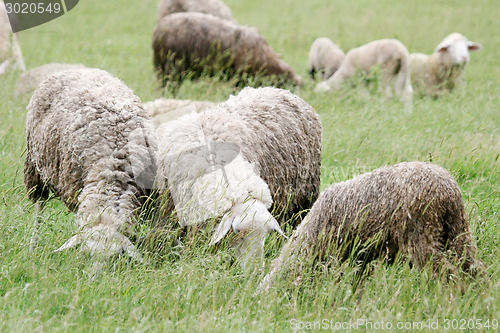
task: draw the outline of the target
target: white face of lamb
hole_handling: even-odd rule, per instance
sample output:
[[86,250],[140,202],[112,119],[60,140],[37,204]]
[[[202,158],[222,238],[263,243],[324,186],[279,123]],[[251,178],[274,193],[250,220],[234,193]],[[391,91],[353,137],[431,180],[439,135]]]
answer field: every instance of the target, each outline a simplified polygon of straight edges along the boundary
[[470,57],[468,47],[468,43],[465,41],[461,41],[452,44],[447,48],[447,52],[448,52],[453,64],[458,65],[464,65],[468,63],[470,59]]

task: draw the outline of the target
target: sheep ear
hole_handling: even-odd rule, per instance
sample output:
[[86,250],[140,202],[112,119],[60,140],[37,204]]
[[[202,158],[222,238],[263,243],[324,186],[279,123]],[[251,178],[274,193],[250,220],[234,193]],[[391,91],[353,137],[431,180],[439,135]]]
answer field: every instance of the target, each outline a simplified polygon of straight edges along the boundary
[[219,242],[229,231],[230,230],[234,220],[233,214],[232,212],[228,212],[222,217],[221,221],[217,227],[216,231],[215,231],[209,244],[209,246],[213,245]]
[[450,46],[450,44],[441,44],[436,48],[436,52],[446,52]]
[[288,237],[285,235],[276,219],[274,218],[273,218],[268,222],[271,229],[278,232],[281,235],[287,239]]
[[81,244],[82,242],[81,238],[76,235],[75,235],[72,237],[67,241],[60,247],[56,250],[53,252],[58,252],[73,248]]
[[468,50],[473,51],[478,51],[482,49],[482,45],[480,44],[469,41],[468,44]]

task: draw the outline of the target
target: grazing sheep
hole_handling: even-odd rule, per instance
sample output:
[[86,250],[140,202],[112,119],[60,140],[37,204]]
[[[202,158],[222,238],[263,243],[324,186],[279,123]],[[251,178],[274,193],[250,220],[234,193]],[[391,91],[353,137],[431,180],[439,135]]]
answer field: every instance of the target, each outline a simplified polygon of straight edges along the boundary
[[20,77],[16,89],[16,96],[31,94],[36,88],[41,81],[47,76],[55,73],[61,71],[66,70],[81,69],[86,67],[80,64],[50,63],[28,70],[30,71],[24,72]]
[[452,91],[455,87],[463,82],[463,74],[470,59],[469,51],[475,51],[483,49],[481,45],[468,40],[465,36],[459,33],[452,33],[443,40],[437,47],[435,51],[432,55],[428,55],[420,53],[415,53],[410,55],[410,64],[412,80],[415,90],[433,97],[437,97],[442,93],[446,91]]
[[25,71],[26,69],[19,42],[19,33],[12,33],[12,30],[8,14],[3,1],[0,1],[0,75],[5,73],[7,70],[11,69]]
[[158,23],[153,35],[154,64],[158,77],[162,82],[164,86],[168,83],[176,85],[180,85],[185,78],[189,77],[194,79],[203,76],[218,76],[222,79],[229,80],[236,76],[239,80],[236,84],[246,84],[246,76],[253,76],[256,84],[263,80],[262,76],[271,76],[272,85],[280,86],[285,83],[302,84],[301,78],[295,74],[290,66],[282,60],[255,28],[240,26],[231,22],[211,15],[193,12],[191,13],[175,13],[162,18]]
[[158,164],[159,185],[164,191],[169,190],[181,225],[201,223],[213,218],[222,217],[210,243],[216,243],[233,228],[239,238],[232,246],[242,258],[243,265],[252,258],[259,259],[266,236],[272,230],[281,231],[277,222],[269,212],[273,211],[277,215],[293,214],[309,208],[317,197],[319,190],[320,176],[322,128],[318,115],[305,101],[285,90],[268,87],[259,89],[245,88],[238,95],[199,114],[193,113],[164,124],[158,129],[159,145]]
[[[27,149],[24,180],[30,199],[35,202],[37,214],[41,211],[40,207],[48,199],[50,191],[59,197],[70,210],[77,213],[77,221],[80,231],[56,251],[60,251],[79,245],[87,252],[105,258],[124,253],[138,260],[143,259],[135,247],[125,235],[130,235],[134,224],[133,216],[153,184],[156,171],[156,159],[157,143],[154,127],[139,98],[122,82],[104,71],[96,69],[79,69],[59,72],[45,78],[34,93],[28,106],[27,125]],[[30,247],[34,249],[40,216],[37,216],[34,233]]]
[[198,101],[174,99],[165,99],[161,98],[150,102],[144,103],[144,108],[153,118],[153,122],[157,128],[158,127],[165,122],[176,119],[185,114],[196,112],[201,112],[217,104],[216,103],[205,101]]
[[197,12],[201,13],[210,14],[217,17],[237,23],[233,17],[230,8],[220,0],[162,0],[159,5],[158,10],[158,20],[170,14],[178,12]]
[[345,57],[345,53],[335,44],[328,38],[317,38],[311,46],[309,56],[309,64],[310,74],[313,79],[315,79],[315,73],[319,71],[322,75],[322,80],[325,80],[331,77],[338,69],[341,65]]
[[267,290],[283,270],[298,268],[298,275],[307,259],[318,260],[325,260],[330,256],[345,260],[353,250],[367,261],[381,257],[393,262],[399,253],[409,257],[410,262],[415,266],[424,267],[432,257],[434,272],[439,272],[441,265],[450,272],[457,272],[457,267],[453,264],[461,264],[464,270],[473,272],[476,267],[482,263],[475,258],[476,248],[464,208],[462,196],[458,185],[447,170],[438,165],[420,162],[409,162],[381,168],[347,181],[333,184],[320,195],[305,220],[301,223],[283,249],[279,257],[273,261],[271,272],[264,279],[259,287],[260,291]]
[[332,88],[337,89],[341,87],[343,83],[359,71],[367,74],[379,65],[380,69],[381,79],[380,85],[381,89],[385,91],[386,95],[392,97],[391,81],[396,77],[395,90],[396,94],[404,101],[408,103],[412,101],[413,91],[410,80],[409,57],[408,49],[398,40],[394,39],[383,39],[374,41],[349,51],[346,56],[339,69],[327,80],[318,84],[316,88],[318,92],[331,90]]

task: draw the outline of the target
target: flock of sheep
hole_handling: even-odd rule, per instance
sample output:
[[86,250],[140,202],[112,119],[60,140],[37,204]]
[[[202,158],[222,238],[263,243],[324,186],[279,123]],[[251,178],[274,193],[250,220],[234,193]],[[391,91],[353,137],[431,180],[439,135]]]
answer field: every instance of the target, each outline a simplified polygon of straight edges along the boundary
[[[22,74],[18,88],[20,95],[35,90],[29,103],[26,126],[27,146],[24,179],[30,199],[35,202],[36,216],[30,251],[36,250],[43,205],[53,192],[76,216],[79,231],[56,251],[78,246],[103,261],[122,253],[142,262],[133,233],[146,200],[157,194],[163,223],[170,224],[208,226],[215,220],[210,246],[227,237],[243,267],[254,261],[262,261],[265,238],[274,230],[283,235],[282,224],[310,209],[292,234],[259,287],[259,291],[266,291],[285,271],[301,272],[309,259],[316,263],[332,256],[344,261],[354,250],[367,261],[378,258],[394,261],[398,255],[404,255],[414,266],[425,267],[431,259],[436,275],[443,267],[449,275],[462,271],[474,273],[483,265],[475,256],[476,249],[459,187],[448,171],[432,163],[410,162],[384,167],[331,186],[319,194],[322,144],[322,128],[319,116],[309,104],[289,91],[276,87],[246,88],[222,103],[162,99],[144,104],[123,82],[104,71],[79,65],[49,64],[47,71],[36,69]],[[278,87],[285,82],[302,85],[302,81],[269,45],[256,29],[239,25],[228,7],[219,0],[164,0],[160,3],[157,27],[153,34],[154,65],[163,84],[203,75],[217,75],[222,72],[229,79],[238,76],[237,84],[243,84],[246,75],[269,76]],[[378,65],[382,74],[381,87],[391,95],[390,83],[394,78],[396,95],[411,104],[413,88],[421,85],[426,93],[435,96],[443,89],[452,90],[469,60],[468,51],[482,48],[455,32],[441,42],[433,55],[410,54],[402,43],[393,39],[378,40],[345,53],[326,37],[313,42],[310,53],[310,74],[321,73],[322,82],[317,85],[317,91],[335,89],[358,71],[368,72]],[[0,69],[4,71],[11,65],[25,71],[16,35],[4,38],[5,19],[0,5]],[[186,76],[187,69],[195,74]]]

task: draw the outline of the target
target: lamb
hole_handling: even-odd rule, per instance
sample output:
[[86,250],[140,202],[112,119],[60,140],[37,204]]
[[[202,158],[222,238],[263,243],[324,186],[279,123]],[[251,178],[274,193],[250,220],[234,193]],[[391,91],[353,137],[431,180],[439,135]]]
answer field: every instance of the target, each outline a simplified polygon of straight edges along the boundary
[[80,69],[85,68],[85,66],[80,64],[51,63],[49,63],[32,69],[26,72],[22,73],[19,79],[16,89],[16,96],[20,96],[25,95],[32,94],[40,82],[47,76],[63,70]]
[[330,256],[344,260],[349,256],[358,243],[357,254],[367,261],[381,257],[393,262],[398,254],[408,257],[413,266],[424,267],[432,258],[434,271],[438,272],[442,267],[456,274],[459,269],[453,264],[461,264],[462,269],[467,272],[472,272],[483,264],[475,256],[476,248],[467,219],[459,186],[447,170],[440,166],[431,163],[417,162],[407,162],[391,166],[383,167],[344,182],[333,184],[323,192],[313,206],[310,212],[283,248],[278,258],[273,261],[271,271],[260,284],[259,291],[266,291],[284,270],[297,268],[299,276],[305,262],[309,259],[323,261]]
[[150,102],[144,103],[144,108],[153,118],[153,122],[158,128],[162,123],[176,119],[185,114],[196,112],[201,112],[215,105],[216,103],[205,101],[198,101],[174,99],[167,99],[161,98]]
[[420,53],[415,53],[410,55],[410,64],[412,80],[414,86],[417,91],[422,94],[431,96],[435,98],[446,92],[451,92],[455,87],[463,82],[463,74],[470,59],[469,51],[477,51],[482,49],[481,45],[468,40],[464,35],[455,32],[447,36],[437,47],[432,55],[428,55]]
[[0,1],[0,75],[6,73],[9,69],[25,71],[26,69],[19,41],[19,33],[13,33],[10,25],[9,16],[13,19],[16,17],[9,15],[3,1]]
[[412,102],[413,90],[410,79],[409,58],[409,53],[407,49],[399,40],[393,39],[380,39],[350,50],[347,54],[339,69],[329,79],[318,84],[315,90],[318,92],[327,91],[334,89],[339,89],[345,81],[352,77],[358,70],[366,74],[370,73],[375,67],[380,66],[381,79],[380,86],[385,92],[388,97],[392,97],[391,81],[396,77],[395,92],[404,102],[408,103]]
[[142,261],[142,257],[126,235],[130,235],[134,226],[134,216],[148,191],[152,188],[156,172],[157,141],[154,127],[140,100],[124,83],[99,69],[80,69],[58,72],[45,78],[34,93],[28,105],[27,124],[27,151],[25,163],[24,180],[29,197],[35,204],[37,215],[33,236],[30,245],[30,251],[34,250],[37,240],[37,232],[40,221],[40,213],[51,191],[60,198],[71,211],[76,212],[80,231],[55,251],[60,251],[80,245],[83,250],[102,260],[124,253],[137,260]]
[[322,127],[319,118],[313,108],[300,98],[286,90],[270,87],[256,89],[247,87],[236,96],[201,113],[193,113],[164,124],[158,129],[159,147],[158,163],[159,187],[163,193],[170,191],[181,226],[203,223],[208,220],[222,217],[211,240],[211,244],[218,243],[232,228],[238,238],[229,245],[236,250],[243,266],[251,259],[261,258],[263,246],[268,233],[273,230],[283,233],[272,212],[276,217],[300,212],[310,207],[318,195],[320,182],[321,144]]
[[287,83],[302,85],[301,77],[296,75],[290,66],[282,60],[255,28],[240,26],[231,22],[211,15],[193,12],[191,13],[175,13],[162,18],[158,23],[153,35],[154,65],[157,70],[158,77],[164,86],[169,83],[174,92],[187,76],[194,79],[204,76],[214,76],[226,80],[236,79],[236,85],[246,84],[248,75],[254,77],[253,84],[258,84],[265,81],[263,75],[276,86],[281,86]]
[[319,71],[322,75],[322,80],[326,80],[332,76],[338,69],[341,65],[345,57],[345,54],[331,39],[324,37],[315,40],[311,46],[309,54],[309,68],[311,77],[315,80],[315,73]]
[[162,0],[159,5],[158,10],[158,20],[170,14],[178,12],[198,12],[212,15],[232,22],[237,23],[233,17],[230,8],[220,0]]

